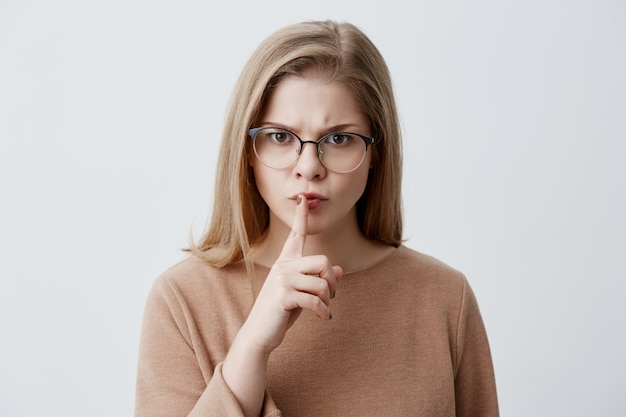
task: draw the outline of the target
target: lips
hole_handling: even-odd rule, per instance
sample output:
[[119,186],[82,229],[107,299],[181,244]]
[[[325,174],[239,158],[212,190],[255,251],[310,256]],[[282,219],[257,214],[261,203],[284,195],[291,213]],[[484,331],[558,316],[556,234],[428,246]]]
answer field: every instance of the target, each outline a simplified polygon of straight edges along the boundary
[[302,195],[306,197],[309,210],[315,209],[316,208],[323,202],[327,200],[327,198],[319,194],[315,193],[310,193],[302,192],[304,193],[299,193],[289,198],[292,200],[296,201],[298,196],[298,195]]

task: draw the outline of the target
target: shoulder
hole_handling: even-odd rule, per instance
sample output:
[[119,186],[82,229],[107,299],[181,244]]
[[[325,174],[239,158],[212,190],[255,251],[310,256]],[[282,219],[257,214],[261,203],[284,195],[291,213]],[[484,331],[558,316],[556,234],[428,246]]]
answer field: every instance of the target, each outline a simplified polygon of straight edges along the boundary
[[417,308],[437,311],[442,314],[453,313],[458,310],[467,289],[467,282],[463,273],[436,258],[401,245],[380,262],[364,270],[345,275],[339,287],[348,287],[358,294],[375,294],[374,298],[384,303],[392,302],[396,305],[403,305],[410,309]]
[[381,266],[385,268],[392,269],[394,273],[399,279],[411,281],[414,285],[443,287],[442,288],[462,290],[466,283],[466,278],[463,273],[438,259],[402,245],[386,259]]
[[441,311],[446,313],[450,319],[450,323],[457,323],[453,327],[461,325],[472,317],[480,317],[478,304],[470,284],[463,273],[436,258],[406,247],[401,246],[395,255],[395,263],[398,271],[397,275],[402,282],[401,286],[416,300],[420,300],[425,305],[429,305],[434,312],[438,306],[442,307]]
[[214,267],[193,256],[188,257],[167,269],[153,282],[152,296],[167,298],[179,304],[193,303],[195,299],[207,302],[214,298],[223,297],[241,290],[246,290],[251,285],[246,272],[245,267],[240,263],[220,268]]
[[464,274],[446,263],[434,257],[404,246],[400,247],[382,263],[376,275],[389,296],[405,304],[410,308],[418,308],[440,317],[447,317],[446,321],[456,320],[466,298],[471,290]]

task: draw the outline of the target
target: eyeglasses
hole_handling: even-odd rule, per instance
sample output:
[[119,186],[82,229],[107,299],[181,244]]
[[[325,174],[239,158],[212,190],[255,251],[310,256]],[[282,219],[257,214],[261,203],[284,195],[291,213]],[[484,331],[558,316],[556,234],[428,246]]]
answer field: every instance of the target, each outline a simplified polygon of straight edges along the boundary
[[305,143],[315,144],[318,156],[321,162],[328,170],[338,173],[348,173],[357,169],[362,163],[365,158],[368,146],[374,143],[375,139],[355,133],[343,132],[330,133],[315,141],[304,141],[294,133],[286,129],[275,127],[261,127],[248,129],[248,134],[252,141],[255,154],[264,165],[276,169],[284,169],[296,162]]

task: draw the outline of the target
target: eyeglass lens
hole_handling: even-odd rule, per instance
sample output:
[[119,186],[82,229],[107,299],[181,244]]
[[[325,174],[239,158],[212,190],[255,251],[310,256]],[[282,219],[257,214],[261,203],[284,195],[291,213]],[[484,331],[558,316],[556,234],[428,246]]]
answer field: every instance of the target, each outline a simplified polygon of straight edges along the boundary
[[[341,132],[339,133],[332,133],[323,137],[316,142],[319,157],[323,165],[329,170],[340,173],[350,172],[358,168],[364,159],[367,149],[366,143],[359,135]],[[258,131],[253,139],[254,151],[261,162],[271,168],[282,169],[291,165],[298,159],[302,146],[302,142],[294,133],[278,128],[265,128]]]

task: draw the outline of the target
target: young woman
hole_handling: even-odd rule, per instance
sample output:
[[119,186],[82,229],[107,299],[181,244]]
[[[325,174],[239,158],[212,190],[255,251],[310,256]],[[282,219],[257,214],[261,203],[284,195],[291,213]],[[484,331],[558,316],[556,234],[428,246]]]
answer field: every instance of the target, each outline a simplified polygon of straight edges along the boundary
[[253,55],[238,80],[224,132],[217,174],[217,190],[211,224],[199,244],[192,244],[190,256],[157,278],[147,302],[141,341],[135,416],[498,416],[493,369],[487,339],[476,301],[464,276],[443,263],[402,245],[401,190],[401,143],[398,119],[388,69],[378,50],[362,32],[348,23],[308,22],[281,29],[263,42]]

